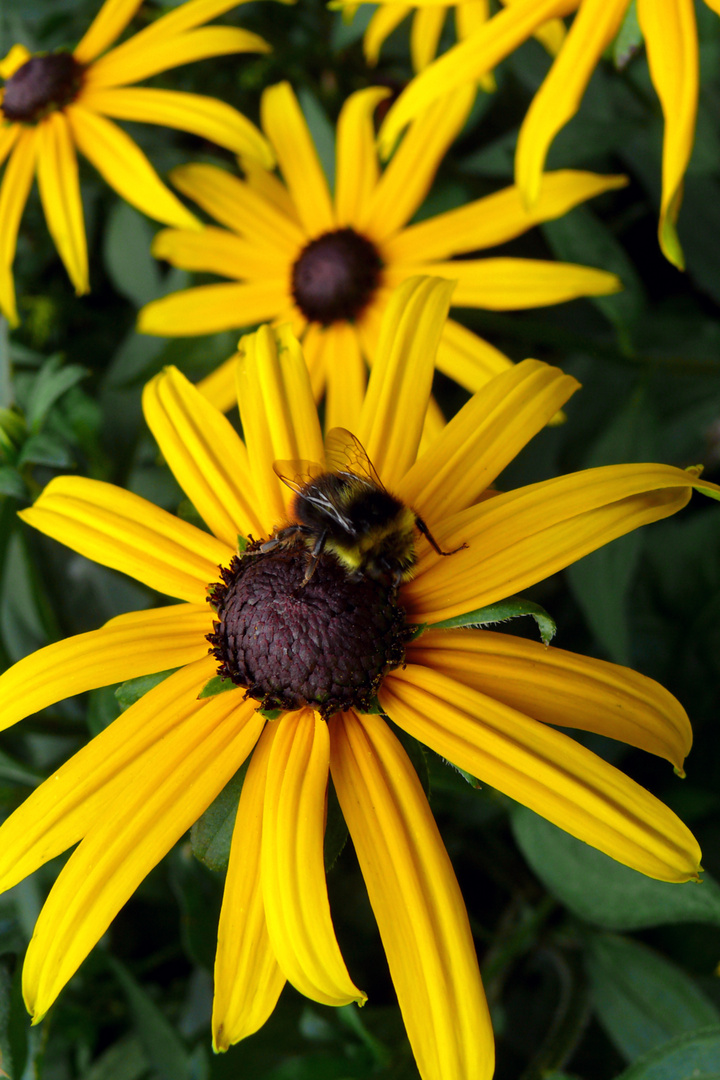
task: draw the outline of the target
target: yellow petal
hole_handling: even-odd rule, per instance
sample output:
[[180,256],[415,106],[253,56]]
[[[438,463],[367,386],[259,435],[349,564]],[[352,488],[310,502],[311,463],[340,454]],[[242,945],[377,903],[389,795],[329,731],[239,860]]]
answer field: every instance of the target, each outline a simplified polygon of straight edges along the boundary
[[258,1030],[271,1015],[286,979],[277,962],[268,936],[262,892],[260,863],[263,826],[263,809],[269,752],[272,744],[272,731],[266,728],[253,752],[243,784],[235,822],[218,932],[218,940],[215,967],[212,1027],[214,1050],[221,1051]]
[[205,602],[207,585],[219,579],[219,565],[228,565],[235,549],[130,492],[108,483],[79,477],[60,477],[52,480],[32,508],[19,512],[24,521],[90,559],[132,576],[160,592],[201,605]]
[[493,1072],[493,1037],[465,907],[454,873],[416,774],[402,747],[379,716],[339,714],[331,720],[331,770],[338,798],[351,835],[377,922],[411,1046],[422,1080],[489,1080]]
[[[206,656],[188,664],[155,687],[129,708],[56,771],[21,804],[0,829],[0,891],[10,888],[46,862],[78,842],[98,820],[105,808],[132,786],[132,775],[145,754],[155,754],[169,732],[199,711],[205,703],[197,698],[198,691],[213,675],[218,665],[214,658]],[[142,627],[137,627],[136,638],[138,645],[142,644]],[[243,690],[237,689],[235,699],[242,698]]]
[[82,105],[89,110],[119,119],[158,124],[189,132],[234,152],[255,157],[269,169],[274,164],[274,156],[267,141],[255,125],[230,105],[210,97],[178,91],[140,88],[113,88],[109,89],[87,89],[80,98]]
[[508,370],[512,365],[512,361],[492,345],[453,320],[448,319],[445,324],[438,348],[436,363],[437,369],[456,381],[472,393],[482,388],[491,378]]
[[144,48],[150,41],[159,44],[167,39],[184,33],[225,13],[246,0],[187,0],[174,8],[142,30],[132,40],[141,42]]
[[540,197],[530,211],[524,207],[518,187],[512,186],[408,228],[385,243],[383,252],[390,263],[415,262],[444,258],[457,253],[474,251],[503,243],[520,235],[535,224],[562,216],[575,206],[603,192],[624,187],[628,182],[625,176],[607,176],[571,170],[560,170],[544,174]]
[[323,335],[324,347],[322,360],[326,374],[325,430],[329,431],[336,427],[343,427],[353,432],[358,430],[362,403],[365,395],[367,379],[367,368],[361,353],[357,333],[354,326],[343,322],[328,327]]
[[82,65],[88,64],[109,47],[119,36],[131,20],[141,4],[143,0],[106,0],[83,37],[73,52],[75,59]]
[[287,189],[279,178],[260,165],[256,159],[239,157],[239,164],[245,176],[247,184],[264,200],[274,206],[298,225],[299,221],[296,208]]
[[442,6],[426,6],[417,8],[412,21],[410,39],[410,49],[413,69],[417,72],[423,70],[435,57],[447,12],[446,8]]
[[403,588],[403,603],[412,607],[413,621],[434,623],[511,596],[540,581],[620,535],[679,511],[688,501],[693,487],[699,483],[690,472],[659,464],[629,464],[590,469],[535,484],[497,496],[436,524],[432,531],[443,550],[451,550],[464,542],[469,546],[446,559],[428,555],[429,547],[421,542],[417,577]]
[[51,112],[38,127],[38,153],[37,170],[39,190],[46,220],[53,240],[78,295],[89,292],[87,250],[76,154],[67,121],[61,112]]
[[576,654],[538,642],[491,631],[462,629],[425,632],[407,647],[407,661],[429,667],[536,720],[564,727],[589,731],[619,740],[667,759],[680,772],[692,744],[692,733],[687,714],[675,697],[655,681],[628,668]]
[[701,852],[692,834],[675,815],[646,790],[572,739],[438,672],[410,665],[387,676],[378,694],[383,708],[399,726],[447,759],[542,815],[554,824],[615,859],[651,877],[675,882],[697,877]]
[[693,146],[698,99],[699,77],[698,36],[693,0],[675,0],[662,6],[639,0],[637,10],[638,20],[644,37],[651,77],[661,101],[665,122],[662,165],[662,193],[658,234],[660,245],[666,257],[680,269],[684,269],[684,260],[675,227],[681,203],[683,179]]
[[259,36],[239,28],[214,26],[191,31],[159,41],[145,42],[140,33],[93,64],[87,73],[83,93],[87,88],[106,87],[131,84],[177,66],[205,58],[243,52],[270,52],[270,46]]
[[310,237],[335,229],[334,213],[328,185],[309,130],[293,90],[287,81],[265,89],[262,97],[261,114],[263,127],[275,150],[284,179],[296,206],[301,223]]
[[200,658],[209,651],[205,637],[212,629],[212,612],[206,602],[202,607],[177,605],[122,615],[111,620],[99,629],[71,637],[43,648],[17,662],[0,676],[0,728],[4,729],[33,713],[65,698],[99,687],[187,664]]
[[629,0],[583,0],[563,46],[550,71],[532,102],[521,127],[518,139],[515,164],[515,179],[528,205],[532,207],[540,195],[544,165],[548,150],[555,135],[576,114],[590,77],[603,51],[617,34],[629,4]]
[[249,283],[213,284],[179,291],[147,304],[138,314],[138,332],[163,336],[186,336],[210,334],[225,330],[245,327],[274,317],[287,303],[288,289],[285,280],[255,280]]
[[212,532],[230,548],[237,547],[238,536],[261,535],[262,525],[255,508],[257,500],[253,487],[246,448],[231,425],[177,369],[170,367],[150,381],[143,391],[143,408],[146,420],[166,461],[182,488]]
[[522,0],[498,13],[468,39],[452,48],[412,80],[392,106],[381,128],[379,142],[381,155],[385,157],[389,155],[404,127],[443,95],[456,88],[474,81],[493,68],[531,35],[552,16],[568,14],[578,6],[579,0]]
[[113,123],[77,104],[65,108],[76,145],[114,190],[129,203],[156,220],[183,228],[200,227],[197,220],[162,183],[147,159],[135,142]]
[[[415,459],[430,396],[435,356],[453,288],[453,283],[432,278],[410,278],[394,293],[383,317],[381,335],[362,408],[357,434],[384,482],[390,489],[399,482]],[[402,417],[402,425],[396,422],[397,416]]]
[[178,267],[192,271],[209,272],[237,280],[269,277],[276,280],[284,276],[287,269],[287,262],[279,257],[276,251],[264,249],[230,231],[211,226],[207,226],[201,230],[164,229],[154,237],[151,250],[155,258],[165,260]]
[[589,267],[542,260],[517,258],[489,258],[478,260],[462,260],[430,263],[414,266],[389,267],[385,272],[386,282],[390,288],[410,274],[429,274],[456,281],[457,285],[453,297],[453,306],[478,307],[493,310],[516,310],[550,305],[583,296],[606,295],[622,290],[622,284],[615,274]]
[[227,414],[237,403],[235,373],[236,356],[232,356],[197,384],[197,389],[220,411]]
[[[15,44],[0,62],[0,77],[7,81],[30,59],[32,55],[26,47],[20,44]],[[5,127],[5,132],[9,129]]]
[[379,170],[376,151],[373,117],[377,105],[389,96],[390,90],[380,87],[371,87],[351,95],[344,104],[340,113],[337,126],[335,200],[337,226],[353,225],[364,216],[368,204],[378,180]]
[[307,239],[297,222],[250,184],[212,165],[194,164],[177,168],[170,173],[173,184],[184,194],[190,197],[218,221],[244,236],[251,242],[263,247],[268,247],[279,256],[287,259],[289,277],[290,262],[296,259]]
[[370,20],[366,29],[363,40],[363,45],[366,62],[370,67],[377,64],[382,46],[387,38],[403,19],[413,12],[413,6],[399,3],[378,6]]
[[324,818],[329,765],[330,743],[327,722],[309,708],[285,715],[272,729],[272,744],[269,754],[263,818],[261,865],[262,886],[269,937],[278,962],[288,980],[304,995],[323,1004],[337,1006],[356,1001],[363,1005],[367,997],[354,986],[349,976],[335,936],[327,893],[323,855]]
[[419,510],[429,525],[474,504],[532,437],[539,432],[579,386],[578,382],[558,369],[532,360],[527,360],[489,381],[452,419],[434,444],[409,470],[397,486],[397,494],[405,502]]
[[365,230],[375,242],[382,242],[404,226],[421,204],[428,192],[444,155],[464,125],[476,95],[474,86],[468,86],[445,96],[426,111],[412,126],[382,175],[364,213],[357,218],[357,229]]
[[18,230],[30,189],[35,168],[39,127],[27,128],[17,125],[10,129],[3,148],[6,152],[14,142],[14,148],[6,167],[0,191],[0,306],[12,326],[17,325],[18,320],[16,308],[14,284],[11,270],[15,255]]
[[273,472],[273,462],[277,459],[322,462],[324,453],[321,430],[307,370],[299,344],[287,326],[276,330],[263,325],[256,333],[242,337],[239,348],[240,358],[237,369],[237,389],[240,414],[256,490],[259,500],[258,512],[269,527],[281,523],[293,494]]
[[62,870],[41,911],[23,968],[23,991],[26,1004],[36,1021],[40,1019],[138,885],[220,792],[251,751],[264,722],[256,712],[254,701],[238,704],[236,694],[220,694],[169,733],[153,754],[145,754],[132,778],[132,783],[102,813]]

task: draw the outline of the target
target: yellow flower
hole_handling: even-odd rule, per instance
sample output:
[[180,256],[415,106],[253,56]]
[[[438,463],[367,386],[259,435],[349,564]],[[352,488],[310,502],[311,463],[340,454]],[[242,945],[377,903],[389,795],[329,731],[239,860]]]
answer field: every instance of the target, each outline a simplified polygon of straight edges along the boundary
[[[357,431],[384,484],[422,517],[445,552],[466,545],[445,559],[418,536],[416,575],[396,592],[379,579],[350,575],[326,553],[305,585],[309,550],[266,539],[291,519],[293,495],[272,470],[277,459],[323,461],[323,440],[305,361],[290,328],[263,328],[242,340],[236,377],[245,439],[176,369],[168,369],[145,387],[144,411],[162,454],[211,532],[206,532],[111,484],[77,477],[56,478],[23,517],[26,522],[91,558],[182,602],[118,617],[97,630],[50,645],[16,664],[0,678],[0,715],[4,728],[68,695],[153,672],[177,668],[43,783],[0,829],[0,889],[8,888],[75,843],[38,919],[24,968],[24,1000],[39,1020],[143,878],[200,815],[252,753],[237,813],[218,935],[212,1035],[219,1051],[258,1029],[271,1013],[286,979],[311,999],[333,1005],[365,1000],[346,970],[333,930],[322,855],[326,790],[330,774],[362,868],[410,1040],[423,1080],[482,1080],[492,1075],[492,1035],[463,899],[418,778],[382,714],[357,704],[375,693],[385,715],[438,753],[611,856],[651,876],[676,882],[697,877],[700,851],[689,830],[657,798],[550,724],[602,733],[669,759],[679,771],[692,740],[689,722],[679,703],[659,685],[633,671],[508,635],[476,629],[433,629],[435,624],[508,597],[623,533],[680,510],[696,486],[718,498],[720,489],[669,465],[625,465],[591,469],[481,500],[489,484],[578,387],[574,379],[531,359],[496,376],[468,402],[425,455],[418,448],[451,285],[422,277],[405,283],[390,302]],[[199,699],[219,668],[241,685]],[[238,556],[237,534],[264,539],[265,551]],[[272,722],[257,709],[286,702]],[[408,641],[408,626],[430,628]]]
[[[376,355],[381,317],[392,289],[413,275],[427,273],[459,281],[453,300],[457,306],[507,310],[549,305],[580,296],[612,293],[621,286],[613,274],[582,266],[508,257],[451,261],[451,256],[497,245],[603,191],[623,186],[625,178],[570,171],[549,174],[540,203],[528,214],[513,187],[414,225],[406,226],[426,195],[445,152],[464,124],[475,93],[469,88],[441,100],[412,126],[393,160],[381,174],[374,144],[373,111],[389,91],[374,87],[350,95],[340,114],[337,129],[335,194],[331,195],[311,137],[291,87],[286,82],[267,89],[262,98],[262,124],[276,153],[285,183],[253,166],[244,181],[210,165],[194,164],[174,170],[172,182],[226,228],[208,227],[202,232],[165,229],[154,240],[153,253],[176,266],[219,274],[234,280],[184,290],[146,305],[139,315],[139,330],[158,335],[193,335],[251,326],[265,320],[290,321],[303,344],[317,401],[325,391],[328,426],[354,427],[366,379],[366,366]],[[502,353],[455,321],[446,323],[436,361],[439,369],[472,392],[511,363]],[[228,364],[202,387],[223,411],[235,403],[233,367]]]
[[[631,0],[515,0],[466,40],[448,51],[410,83],[389,112],[381,133],[381,145],[388,153],[405,125],[448,91],[480,77],[516,48],[550,17],[576,13],[572,26],[551,70],[536,95],[521,126],[515,161],[515,180],[530,208],[542,197],[544,163],[553,137],[576,113],[593,70],[618,31]],[[651,77],[660,99],[665,121],[662,163],[662,187],[658,236],[663,254],[681,270],[685,264],[675,227],[681,203],[683,179],[693,145],[698,95],[699,63],[694,0],[637,0],[637,16],[645,41]],[[720,15],[720,0],[704,0],[711,9]]]
[[198,27],[243,0],[189,0],[112,50],[105,52],[131,21],[143,0],[107,0],[75,50],[32,55],[21,45],[15,45],[0,64],[0,75],[6,81],[0,104],[0,164],[9,156],[0,195],[0,308],[13,325],[18,323],[12,269],[19,225],[35,171],[47,224],[56,247],[78,295],[89,291],[86,242],[76,154],[76,147],[124,199],[157,221],[193,229],[200,228],[198,221],[165,186],[135,142],[106,117],[166,125],[196,134],[238,153],[248,154],[272,168],[273,154],[260,132],[233,107],[210,98],[178,91],[128,88],[130,84],[187,62],[227,53],[268,51],[268,45],[256,35],[234,27]]
[[[389,35],[409,13],[413,12],[410,36],[410,49],[414,71],[420,71],[433,61],[436,55],[448,8],[454,7],[456,35],[459,41],[465,40],[485,24],[490,16],[490,0],[451,0],[445,3],[424,3],[420,0],[413,3],[381,3],[371,18],[364,35],[364,49],[367,62],[372,65],[377,64],[382,46]],[[552,55],[556,55],[564,39],[565,27],[560,19],[553,19],[536,29],[534,35]],[[482,89],[489,92],[495,89],[494,79],[490,73],[483,73],[478,80]],[[329,7],[344,7],[344,2],[330,3]],[[504,5],[518,0],[503,0]]]

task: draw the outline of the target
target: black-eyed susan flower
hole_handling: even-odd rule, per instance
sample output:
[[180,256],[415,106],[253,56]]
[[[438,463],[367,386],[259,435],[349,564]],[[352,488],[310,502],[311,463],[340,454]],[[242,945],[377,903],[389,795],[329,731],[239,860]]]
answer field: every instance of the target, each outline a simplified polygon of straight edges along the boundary
[[76,154],[78,149],[124,199],[157,221],[190,229],[199,228],[199,222],[164,184],[138,146],[108,117],[165,125],[202,136],[236,153],[247,154],[269,166],[274,162],[270,147],[255,126],[231,106],[208,97],[184,92],[131,87],[138,81],[190,61],[227,53],[268,51],[269,47],[259,36],[238,28],[201,26],[243,0],[189,0],[108,52],[141,5],[142,0],[107,0],[75,49],[31,55],[23,45],[15,45],[0,64],[0,75],[5,81],[0,104],[0,165],[8,157],[0,193],[0,309],[12,323],[18,322],[12,270],[20,221],[35,173],[47,224],[56,247],[78,294],[89,291],[86,242]]
[[[537,30],[548,18],[576,13],[565,42],[530,107],[520,130],[515,163],[515,180],[527,204],[531,208],[541,196],[544,163],[554,136],[576,114],[589,79],[603,52],[617,34],[632,0],[515,0],[464,41],[448,51],[412,81],[389,112],[381,134],[381,144],[388,152],[405,125],[441,96],[488,71]],[[663,254],[677,266],[683,268],[683,256],[675,228],[682,196],[682,183],[693,145],[697,107],[699,74],[698,45],[694,0],[637,0],[637,17],[645,42],[651,77],[660,99],[665,122],[662,162],[662,185],[658,237]],[[720,14],[719,0],[704,0],[711,9]]]
[[[420,2],[414,4],[402,3],[381,3],[369,22],[363,38],[365,56],[369,64],[375,65],[378,61],[382,46],[392,31],[411,13],[410,50],[413,67],[416,72],[421,71],[435,58],[448,11],[453,8],[456,34],[458,41],[464,41],[486,23],[490,16],[490,0],[459,0],[455,2],[427,4]],[[556,54],[565,37],[565,27],[560,19],[551,19],[535,31],[534,35],[552,55]],[[490,73],[483,73],[479,79],[480,86],[487,91],[494,89],[494,79]],[[337,4],[330,3],[329,7],[344,7],[342,0]]]
[[[175,368],[164,371],[144,391],[144,412],[164,457],[210,531],[202,530],[111,484],[73,476],[53,480],[23,519],[84,555],[131,576],[181,602],[121,616],[94,631],[49,646],[16,664],[0,678],[0,716],[4,727],[68,695],[152,672],[176,669],[43,783],[0,829],[0,888],[8,888],[47,860],[76,843],[38,918],[24,968],[24,999],[36,1019],[42,1016],[133,891],[251,755],[236,820],[218,934],[213,1021],[214,1044],[220,1051],[262,1026],[287,980],[311,999],[333,1005],[365,1000],[346,969],[333,931],[322,853],[327,784],[331,776],[362,870],[422,1080],[482,1080],[492,1074],[492,1036],[463,899],[418,778],[382,713],[445,757],[622,862],[654,877],[678,882],[698,876],[699,850],[693,836],[672,812],[632,780],[551,725],[596,731],[666,757],[680,770],[691,741],[689,722],[679,703],[656,683],[632,671],[518,638],[476,629],[444,630],[432,626],[508,596],[629,530],[677,512],[695,487],[720,495],[690,472],[654,463],[592,469],[480,499],[499,472],[570,396],[578,384],[560,371],[531,359],[495,377],[468,402],[426,454],[417,452],[451,285],[430,279],[412,279],[391,298],[356,432],[386,489],[422,518],[443,556],[417,532],[415,575],[396,588],[380,574],[352,574],[312,536],[289,538],[295,495],[273,469],[292,478],[300,460],[323,463],[323,439],[305,361],[290,328],[263,328],[242,340],[237,374],[244,443],[228,422]],[[233,688],[201,698],[219,672]],[[237,534],[255,539],[241,555]]]
[[[580,296],[612,293],[621,286],[614,274],[582,266],[508,257],[450,261],[452,256],[497,245],[599,193],[625,184],[623,177],[568,171],[548,175],[540,202],[532,212],[524,211],[516,188],[506,189],[415,225],[406,225],[427,194],[443,155],[464,124],[475,92],[471,89],[450,95],[414,123],[390,164],[381,173],[374,144],[373,111],[389,91],[374,87],[350,95],[341,112],[337,128],[335,193],[332,197],[309,131],[291,87],[286,82],[266,89],[262,101],[262,125],[277,155],[285,184],[263,169],[251,168],[245,181],[211,165],[193,164],[173,170],[172,182],[226,228],[208,227],[202,232],[172,229],[158,233],[152,252],[178,267],[214,273],[232,279],[229,283],[203,285],[169,295],[141,309],[139,330],[158,335],[193,335],[255,325],[262,320],[291,321],[303,347],[317,399],[325,392],[328,424],[353,427],[365,383],[366,367],[376,356],[381,317],[392,289],[415,274],[433,274],[459,281],[452,301],[463,308],[514,309],[544,306]],[[444,327],[437,359],[438,368],[472,392],[511,363],[502,353],[452,319]],[[204,391],[223,410],[235,402],[232,366],[228,364],[203,384]]]

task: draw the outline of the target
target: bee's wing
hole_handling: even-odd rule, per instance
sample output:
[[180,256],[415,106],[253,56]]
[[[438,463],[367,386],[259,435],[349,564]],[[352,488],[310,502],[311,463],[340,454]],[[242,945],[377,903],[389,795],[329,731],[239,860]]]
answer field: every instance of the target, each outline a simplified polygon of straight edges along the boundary
[[323,466],[316,462],[301,459],[291,460],[276,460],[273,464],[273,469],[277,476],[293,491],[300,493],[305,486],[327,471]]
[[325,439],[325,456],[328,471],[339,473],[349,473],[365,480],[373,486],[385,490],[381,480],[370,460],[364,448],[356,436],[345,428],[337,427],[329,431]]

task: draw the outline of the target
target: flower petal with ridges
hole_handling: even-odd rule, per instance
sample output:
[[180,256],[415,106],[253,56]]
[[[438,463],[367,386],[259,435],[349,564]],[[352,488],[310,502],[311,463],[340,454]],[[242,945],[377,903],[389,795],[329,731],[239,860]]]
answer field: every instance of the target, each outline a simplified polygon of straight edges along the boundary
[[321,366],[326,373],[325,427],[328,431],[335,427],[344,427],[353,432],[359,428],[361,406],[366,391],[367,371],[355,327],[347,323],[337,323],[327,328],[323,336],[323,354],[321,358]]
[[420,71],[432,61],[436,54],[440,38],[447,14],[446,6],[431,6],[419,7],[415,13],[410,27],[410,52],[413,70]]
[[156,220],[183,228],[200,227],[200,223],[162,183],[147,159],[135,142],[113,123],[75,103],[65,109],[76,145],[114,190],[129,203]]
[[198,390],[175,368],[169,368],[147,383],[143,393],[143,409],[146,420],[168,465],[193,505],[213,533],[233,550],[237,546],[238,536],[261,535],[262,524],[256,512],[257,498],[249,473],[249,462],[246,447],[226,419],[219,420],[216,410]]
[[526,360],[490,381],[457,413],[427,452],[416,461],[396,487],[396,493],[407,504],[416,507],[427,520],[440,520],[475,503],[502,471],[580,386],[578,382],[558,369],[530,360]]
[[145,306],[138,316],[138,330],[143,333],[165,336],[180,336],[217,333],[261,320],[273,318],[280,304],[285,304],[287,296],[287,283],[283,280],[262,279],[258,281],[204,285],[170,294]]
[[512,361],[488,342],[479,337],[452,319],[447,319],[437,349],[436,368],[473,393],[477,392],[494,376],[510,369]]
[[665,758],[681,773],[692,743],[692,732],[687,715],[678,701],[658,683],[631,669],[508,634],[463,629],[428,631],[407,646],[407,662],[433,668],[469,687],[537,720],[559,726],[588,731],[618,740]]
[[76,153],[67,121],[60,111],[49,114],[37,127],[37,180],[45,218],[54,243],[79,296],[89,291],[87,249]]
[[532,101],[519,132],[515,162],[515,179],[528,205],[533,206],[540,194],[544,164],[550,144],[557,133],[577,111],[591,75],[603,51],[617,34],[628,7],[628,0],[583,0],[564,44],[550,71]]
[[342,107],[337,125],[336,148],[336,171],[335,213],[337,226],[352,225],[364,218],[368,204],[378,182],[379,168],[375,144],[373,117],[377,105],[389,96],[391,90],[381,87],[370,87],[349,97]]
[[368,65],[373,67],[377,65],[382,45],[396,27],[415,10],[412,6],[399,3],[388,3],[377,7],[371,17],[363,38],[363,46],[365,58]]
[[269,726],[263,736],[272,742],[268,757],[262,833],[261,878],[268,932],[277,960],[287,979],[304,995],[325,1005],[340,1006],[356,1001],[363,1005],[367,997],[353,985],[341,955],[332,924],[323,861],[324,818],[329,765],[330,743],[328,723],[310,708],[284,715],[282,723]]
[[115,41],[129,23],[144,0],[106,0],[83,37],[74,50],[73,54],[78,63],[85,65],[93,61]]
[[218,566],[229,564],[235,549],[134,494],[107,483],[79,477],[57,477],[50,482],[34,505],[18,514],[24,521],[90,559],[130,575],[160,592],[201,605],[205,602],[207,584],[218,579]]
[[660,98],[665,122],[662,163],[662,192],[658,233],[659,243],[666,258],[680,269],[684,269],[684,259],[675,227],[682,197],[682,184],[694,141],[699,88],[699,64],[697,24],[692,0],[674,0],[664,5],[638,0],[637,17],[644,38],[652,82]]
[[[206,656],[190,662],[148,692],[74,755],[31,794],[0,828],[0,888],[4,890],[11,887],[49,860],[77,843],[99,819],[106,807],[132,787],[132,776],[145,754],[157,755],[157,748],[171,731],[198,712],[206,703],[198,698],[199,689],[215,674],[216,666],[211,657]],[[236,702],[242,701],[243,691],[239,688],[235,693]],[[136,629],[136,644],[142,642]],[[150,639],[145,648],[153,647]]]
[[[435,354],[453,290],[453,283],[430,278],[415,278],[405,282],[392,296],[383,320],[377,352],[362,407],[357,434],[384,483],[391,489],[403,476],[415,459],[421,436],[432,383]],[[402,425],[395,422],[396,416],[402,416]]]
[[15,139],[11,155],[6,167],[0,191],[0,306],[12,327],[18,324],[14,284],[11,269],[15,254],[20,221],[31,187],[35,167],[38,136],[38,128],[22,128]]
[[261,736],[252,754],[243,783],[233,833],[219,925],[214,977],[215,986],[212,1021],[214,1050],[221,1052],[258,1030],[272,1013],[286,980],[277,962],[268,936],[262,890],[259,886],[265,788],[271,740]]
[[168,734],[153,754],[145,754],[133,776],[132,789],[122,793],[122,815],[108,805],[61,871],[39,915],[23,968],[23,993],[28,1009],[38,1021],[140,883],[219,793],[252,750],[264,722],[251,700],[239,706],[233,693],[214,698]]
[[448,760],[536,812],[568,832],[619,861],[651,877],[673,882],[697,878],[701,853],[693,836],[676,815],[631,779],[570,738],[432,669],[410,665],[387,676],[378,694],[381,705],[400,727]]
[[648,523],[672,515],[685,505],[698,481],[691,472],[659,464],[603,466],[549,480],[500,495],[443,520],[432,529],[436,540],[447,551],[465,542],[469,547],[454,554],[452,560],[438,560],[424,543],[420,548],[416,576],[404,589],[404,601],[415,622],[439,622],[519,593],[615,538]]
[[242,280],[262,277],[280,280],[288,267],[275,251],[262,248],[232,232],[212,226],[206,226],[201,230],[163,229],[153,239],[151,252],[157,258],[191,271],[210,272],[233,279]]
[[465,907],[452,868],[415,771],[390,729],[379,716],[343,713],[331,721],[331,771],[341,808],[349,828],[381,936],[409,1038],[422,1080],[490,1079],[493,1071],[493,1037]]
[[27,716],[61,700],[89,690],[194,662],[207,653],[205,636],[212,628],[212,612],[207,604],[201,605],[174,605],[152,610],[128,613],[110,620],[103,627],[53,643],[20,660],[0,676],[0,692],[3,704],[0,720],[0,729],[5,729]]
[[114,118],[162,125],[188,132],[237,153],[253,155],[270,169],[274,163],[274,156],[267,142],[255,126],[235,109],[225,103],[206,96],[174,90],[123,87],[115,89],[92,89],[83,94],[83,106]]
[[289,83],[283,82],[266,89],[262,96],[261,113],[263,127],[276,152],[280,168],[297,209],[301,221],[309,236],[316,236],[336,228],[334,212],[327,181],[312,138],[297,100]]

